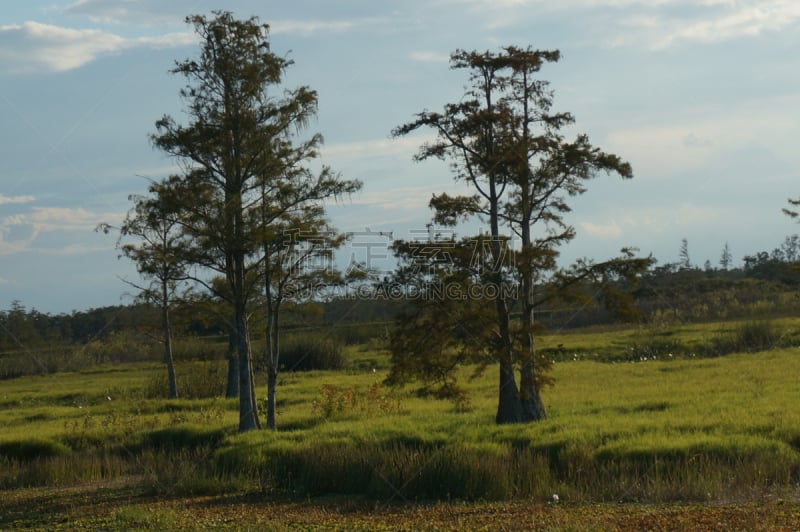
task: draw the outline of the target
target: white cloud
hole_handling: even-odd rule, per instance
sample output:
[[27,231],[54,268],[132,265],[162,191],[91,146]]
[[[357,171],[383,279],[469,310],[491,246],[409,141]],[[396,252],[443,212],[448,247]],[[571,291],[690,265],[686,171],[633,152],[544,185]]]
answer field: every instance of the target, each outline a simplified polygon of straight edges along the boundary
[[[707,0],[703,4],[706,8],[699,12],[692,10],[691,15],[681,16],[679,9],[671,9],[669,13],[650,8],[632,13],[621,20],[623,32],[608,41],[613,45],[645,45],[654,50],[660,50],[684,43],[713,43],[748,37],[756,37],[769,32],[776,32],[796,28],[800,25],[800,4],[794,0]],[[683,6],[692,7],[692,3],[684,1],[661,2],[679,7]]]
[[647,232],[666,232],[677,227],[682,228],[692,228],[710,226],[725,219],[727,214],[719,207],[707,205],[700,205],[689,202],[683,202],[678,204],[669,206],[632,209],[626,214],[625,224],[633,228],[647,228]]
[[590,222],[581,222],[580,225],[584,232],[591,236],[605,238],[618,238],[622,236],[623,231],[619,224],[615,221],[604,224],[597,224]]
[[112,24],[134,24],[149,25],[175,23],[179,23],[183,21],[186,14],[197,10],[197,0],[171,0],[167,2],[160,0],[77,0],[72,3],[58,10],[68,15],[85,17],[95,23]]
[[103,252],[107,252],[111,249],[109,245],[100,245],[70,244],[60,248],[55,248],[41,249],[37,250],[40,254],[55,256],[72,256],[85,255],[90,253]]
[[435,140],[434,135],[414,135],[395,138],[379,139],[327,145],[322,147],[321,151],[322,157],[341,157],[358,158],[402,155],[406,157],[406,161],[410,161],[411,156],[425,143]]
[[428,201],[434,193],[439,193],[443,187],[439,186],[428,186],[426,187],[399,187],[386,190],[374,191],[368,191],[361,193],[350,202],[354,205],[361,205],[376,208],[398,211],[426,210]]
[[689,242],[709,238],[709,235],[724,234],[733,227],[730,222],[732,213],[737,210],[736,206],[727,207],[706,205],[687,201],[666,204],[642,206],[625,205],[603,215],[593,216],[591,221],[585,219],[577,222],[577,231],[576,248],[565,249],[566,258],[572,254],[599,257],[608,256],[610,249],[625,246],[638,246],[643,254],[660,250],[663,255],[665,246],[674,245],[677,252],[679,235],[689,235]]
[[[663,124],[659,125],[636,127],[615,131],[609,135],[608,147],[621,153],[631,162],[637,175],[663,175],[698,167],[708,161],[712,154],[712,150],[689,149],[684,140],[688,132],[694,130],[699,130],[696,124],[689,126],[682,124]],[[702,130],[703,137],[710,137],[717,131],[711,131],[712,126]]]
[[675,41],[717,42],[740,37],[754,37],[766,32],[777,31],[796,25],[800,16],[800,4],[795,1],[787,2],[782,0],[772,1],[763,1],[747,4],[742,3],[732,4],[733,10],[727,13],[721,13],[717,16],[709,19],[690,23],[686,26],[666,36],[664,44],[668,45]]
[[53,71],[65,71],[80,67],[94,59],[99,55],[118,52],[123,47],[125,40],[119,36],[97,30],[76,30],[29,21],[21,25],[0,27],[0,42],[3,46],[0,55],[0,61],[4,64],[5,70],[24,71],[48,70]]
[[190,32],[175,32],[161,35],[146,37],[140,37],[126,41],[126,47],[132,48],[135,47],[164,48],[170,48],[195,45],[198,41],[197,35]]
[[60,207],[34,207],[31,213],[24,217],[25,220],[48,230],[53,230],[73,228],[81,228],[97,218],[97,216],[82,208],[77,209]]
[[[7,255],[32,250],[32,245],[42,233],[66,231],[81,232],[89,235],[100,222],[119,223],[123,218],[125,214],[115,213],[94,213],[82,208],[46,207],[33,207],[29,212],[9,215],[0,220],[0,255]],[[86,251],[90,249],[83,244],[75,244],[74,242],[64,247],[47,249],[42,251],[73,254],[78,250]]]
[[292,34],[307,37],[313,34],[324,32],[331,32],[338,33],[348,31],[361,22],[350,20],[279,20],[270,24],[270,31],[274,34]]
[[[172,25],[183,22],[187,14],[201,12],[196,0],[171,0],[167,3],[163,0],[78,0],[62,9],[64,13],[75,16],[83,16],[96,23],[111,24],[134,24],[147,26],[162,25]],[[324,20],[289,19],[285,20],[261,20],[268,23],[273,34],[291,34],[305,37],[322,32],[342,32],[347,31],[358,25],[369,23],[372,19],[340,20]]]
[[702,167],[713,159],[752,144],[755,139],[768,146],[776,158],[797,161],[797,151],[793,139],[797,125],[798,113],[794,111],[800,104],[800,97],[790,96],[753,99],[733,105],[706,105],[702,109],[690,107],[674,110],[669,117],[658,115],[646,117],[641,124],[620,127],[608,134],[607,148],[613,152],[618,152],[631,162],[637,175],[673,173]]
[[20,204],[29,203],[35,201],[34,197],[29,195],[19,196],[6,196],[0,193],[0,205],[7,204]]
[[[101,57],[118,54],[128,49],[141,48],[168,48],[193,45],[199,41],[197,35],[187,27],[185,31],[174,32],[142,37],[124,37],[116,33],[99,29],[77,29],[30,21],[20,24],[0,26],[0,72],[20,73],[61,72],[79,68]],[[146,5],[135,8],[136,2],[111,2],[107,5],[93,0],[85,0],[74,3],[64,10],[68,13],[85,15],[94,23],[144,22],[149,11]],[[273,33],[298,35],[303,37],[322,32],[345,32],[360,24],[374,23],[374,19],[350,20],[279,20],[270,25]]]
[[428,63],[448,63],[450,59],[450,54],[428,51],[418,51],[412,53],[411,56],[412,60],[419,62]]
[[[567,17],[573,22],[581,25],[584,35],[592,35],[611,46],[644,46],[653,50],[660,50],[687,43],[712,43],[747,37],[755,37],[772,32],[795,30],[800,24],[800,3],[796,0],[563,0],[556,2],[549,0],[438,0],[438,4],[449,9],[465,9],[474,15],[481,16],[485,27],[493,30],[520,28],[544,17]],[[592,38],[586,42],[596,47],[598,41]]]
[[708,138],[701,138],[693,133],[688,133],[683,139],[683,145],[688,147],[701,148],[709,148],[713,146],[713,141]]
[[188,45],[196,42],[196,37],[190,33],[174,33],[156,36],[133,38],[124,38],[116,34],[96,29],[73,29],[32,21],[28,21],[21,25],[0,26],[0,71],[19,73],[26,73],[47,71],[62,72],[78,68],[100,57],[117,54],[127,49],[139,47],[161,48]]

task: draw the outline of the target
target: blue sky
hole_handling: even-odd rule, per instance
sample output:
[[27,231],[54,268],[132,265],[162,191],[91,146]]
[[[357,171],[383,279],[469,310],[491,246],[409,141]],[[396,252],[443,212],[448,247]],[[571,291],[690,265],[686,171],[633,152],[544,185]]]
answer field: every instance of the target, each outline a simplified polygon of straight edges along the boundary
[[[800,197],[800,4],[795,0],[511,0],[295,1],[291,2],[175,0],[3,0],[0,23],[0,309],[16,299],[43,312],[60,312],[128,302],[122,278],[135,279],[135,270],[114,250],[115,238],[92,231],[99,222],[119,223],[130,206],[128,194],[145,192],[148,179],[160,179],[174,169],[174,163],[153,149],[146,138],[164,113],[181,118],[180,78],[167,74],[174,62],[196,54],[198,45],[183,17],[222,8],[242,17],[256,15],[271,26],[273,50],[294,60],[285,85],[307,84],[320,93],[319,117],[312,127],[326,137],[322,160],[346,177],[364,181],[363,192],[329,210],[335,224],[343,231],[392,231],[399,237],[424,228],[429,218],[427,202],[433,192],[458,190],[445,163],[416,164],[410,159],[426,135],[391,141],[389,131],[423,109],[437,110],[463,95],[464,73],[449,71],[447,57],[455,49],[495,50],[509,44],[562,51],[562,61],[541,71],[555,92],[555,110],[571,111],[577,118],[574,133],[586,132],[595,144],[632,162],[635,177],[631,182],[603,176],[589,184],[589,192],[574,201],[569,220],[579,237],[563,250],[564,261],[584,256],[601,259],[614,255],[622,246],[636,246],[663,262],[677,261],[681,238],[687,238],[693,263],[717,262],[727,240],[738,264],[744,254],[773,248],[798,229],[780,212],[788,197]],[[349,250],[363,260],[364,248]]]

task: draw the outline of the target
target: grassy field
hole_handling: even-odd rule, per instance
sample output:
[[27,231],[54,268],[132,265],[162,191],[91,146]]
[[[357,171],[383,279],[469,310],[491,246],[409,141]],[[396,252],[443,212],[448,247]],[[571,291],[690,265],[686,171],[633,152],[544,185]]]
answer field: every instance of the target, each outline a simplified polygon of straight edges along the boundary
[[[381,386],[389,359],[373,345],[347,348],[348,371],[283,373],[278,389],[278,431],[236,434],[237,402],[214,397],[168,401],[159,397],[164,368],[153,364],[127,364],[0,382],[0,481],[0,527],[82,525],[127,528],[218,526],[239,527],[333,525],[349,528],[417,528],[449,520],[475,528],[500,526],[562,529],[665,528],[684,519],[697,525],[707,518],[748,530],[751,518],[769,528],[798,525],[797,483],[800,479],[800,352],[792,346],[798,322],[788,320],[772,324],[773,349],[711,358],[704,346],[730,344],[748,325],[728,323],[671,328],[582,332],[546,337],[540,346],[553,353],[555,386],[544,391],[548,420],[523,426],[498,426],[493,423],[497,375],[492,369],[469,383],[470,402],[456,405],[420,396],[414,389],[394,390]],[[215,363],[181,363],[177,371],[185,389],[212,387],[225,373]],[[465,379],[473,368],[463,368]]]

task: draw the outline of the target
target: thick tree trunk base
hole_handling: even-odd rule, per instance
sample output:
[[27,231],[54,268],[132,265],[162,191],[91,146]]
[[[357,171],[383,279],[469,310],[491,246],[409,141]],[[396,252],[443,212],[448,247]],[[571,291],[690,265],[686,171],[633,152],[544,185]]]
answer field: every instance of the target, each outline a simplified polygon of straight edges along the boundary
[[496,416],[496,424],[518,423],[522,421],[522,413],[519,398],[519,394],[513,370],[510,364],[505,364],[501,363],[500,371],[499,392],[498,408]]
[[536,389],[535,394],[527,398],[521,397],[520,401],[521,405],[522,417],[522,422],[538,421],[546,418],[546,412],[543,403],[539,394],[538,389]]
[[523,365],[521,370],[520,389],[520,399],[522,414],[522,420],[525,422],[538,421],[546,418],[546,411],[541,397],[539,385],[537,383],[536,368],[532,361],[529,361]]

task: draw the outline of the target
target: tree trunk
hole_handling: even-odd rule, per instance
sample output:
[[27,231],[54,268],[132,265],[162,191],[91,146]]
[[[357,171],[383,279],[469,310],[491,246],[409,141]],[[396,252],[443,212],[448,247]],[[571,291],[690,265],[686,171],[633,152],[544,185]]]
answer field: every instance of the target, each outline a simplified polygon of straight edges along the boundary
[[496,423],[500,424],[511,423],[519,423],[521,420],[521,413],[519,396],[512,363],[508,357],[504,357],[500,360],[499,385],[499,394],[498,407],[496,417]]
[[[251,386],[250,385],[251,392],[251,396],[252,410],[254,413],[255,420],[255,424],[257,429],[261,429],[262,427],[260,419],[258,406],[257,399],[257,395],[255,373],[253,365],[253,358],[251,352],[248,357],[250,365],[249,369]],[[250,345],[248,342],[248,349]]]
[[[546,415],[540,392],[540,388],[537,375],[536,347],[534,329],[534,283],[530,267],[523,269],[522,293],[522,302],[523,310],[520,317],[522,333],[522,363],[520,371],[520,399],[522,414],[522,421],[532,421],[544,419]],[[524,260],[529,260],[523,252]],[[523,231],[523,239],[527,233]]]
[[235,322],[237,341],[239,376],[239,433],[257,429],[258,425],[256,417],[257,413],[254,407],[253,397],[254,389],[251,372],[249,338],[244,303],[238,297],[235,303]]
[[236,334],[239,372],[239,433],[259,429],[252,371],[247,312],[247,300],[245,271],[246,253],[242,199],[242,181],[241,174],[237,168],[228,173],[231,177],[226,177],[225,204],[227,228],[226,226],[227,238],[233,248],[226,256],[226,274],[230,285],[234,316],[234,325]]
[[267,318],[266,343],[267,390],[267,427],[272,430],[277,430],[276,419],[276,393],[279,364],[280,345],[279,344],[279,315],[278,313],[280,302],[279,300],[273,300],[267,286],[268,304],[269,305]]
[[521,320],[523,346],[523,360],[520,371],[520,398],[523,421],[532,421],[544,419],[546,415],[540,392],[540,388],[537,376],[536,345],[534,330],[534,305],[533,282],[530,272],[522,283],[523,291],[523,309]]
[[534,358],[535,354],[523,363],[521,370],[520,395],[520,399],[523,421],[534,421],[546,418],[546,413],[540,392],[540,388],[537,382],[536,371],[536,364]]
[[537,372],[536,348],[534,328],[535,290],[533,255],[534,244],[531,230],[534,196],[528,182],[530,169],[527,154],[530,141],[529,120],[530,116],[529,103],[532,97],[529,87],[527,70],[523,69],[522,73],[524,90],[523,105],[523,153],[519,153],[520,175],[520,195],[519,200],[522,208],[521,227],[521,258],[523,262],[520,266],[522,292],[521,296],[522,310],[520,321],[522,335],[522,358],[520,372],[520,399],[523,422],[544,419],[546,415],[544,405],[541,398]]
[[[518,423],[522,420],[518,389],[514,372],[514,354],[511,338],[509,308],[502,290],[498,290],[495,306],[499,337],[498,342],[499,374],[498,407],[496,417],[496,424]],[[498,289],[502,286],[502,264],[504,251],[500,238],[500,195],[503,185],[491,171],[488,175],[489,197],[489,218],[491,241],[492,261],[495,271],[491,272],[492,282],[495,282]],[[488,116],[492,116],[494,108],[492,97],[494,71],[484,70],[484,96]],[[495,144],[493,132],[493,124],[489,124],[488,131],[487,161],[493,162],[495,157]]]
[[546,418],[545,409],[541,397],[537,373],[536,346],[534,329],[535,285],[531,254],[527,252],[532,249],[530,227],[529,223],[522,227],[522,250],[521,257],[524,262],[521,268],[522,279],[521,284],[521,298],[522,310],[520,318],[522,349],[522,356],[520,372],[520,398],[523,421],[534,421]]
[[165,285],[162,292],[162,320],[164,336],[164,349],[165,361],[168,371],[168,376],[169,398],[174,399],[178,398],[176,375],[172,351],[171,330],[169,315],[169,310],[167,296],[167,288]]
[[[499,335],[499,376],[498,407],[496,417],[496,423],[501,424],[522,422],[522,417],[519,390],[516,382],[514,368],[514,352],[512,346],[508,306],[504,296],[499,295],[495,303]],[[499,247],[499,239],[493,239],[493,252],[495,256],[495,264],[499,265],[500,252]],[[495,275],[495,279],[500,279],[499,275]],[[498,292],[502,295],[502,289]]]
[[492,272],[492,278],[498,289],[498,295],[495,301],[495,307],[499,336],[498,340],[499,374],[498,407],[496,417],[496,423],[500,424],[511,423],[518,423],[522,421],[522,415],[519,398],[519,390],[516,383],[514,371],[514,353],[512,345],[508,304],[501,289],[503,281],[501,271],[504,251],[501,244],[499,229],[499,199],[493,177],[490,181],[490,219],[492,260],[493,267],[497,270]]
[[226,398],[236,398],[239,394],[239,361],[237,348],[236,335],[232,333],[229,333],[228,340],[228,354],[227,358],[228,364],[226,394]]

